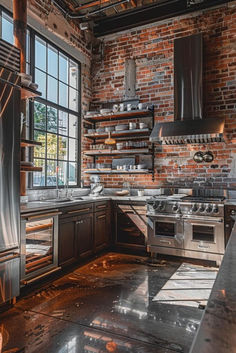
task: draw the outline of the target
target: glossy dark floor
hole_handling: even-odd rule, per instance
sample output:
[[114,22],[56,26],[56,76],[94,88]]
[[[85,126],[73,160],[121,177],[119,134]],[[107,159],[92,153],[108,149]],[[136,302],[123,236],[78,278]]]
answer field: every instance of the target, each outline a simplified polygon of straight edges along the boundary
[[202,310],[192,307],[159,303],[152,300],[181,264],[177,261],[162,261],[151,263],[149,259],[142,257],[109,253],[59,279],[39,290],[19,300],[13,309],[8,310],[0,315],[0,353],[26,352],[75,353],[79,352],[94,353],[116,352],[155,353],[188,352],[202,315]]

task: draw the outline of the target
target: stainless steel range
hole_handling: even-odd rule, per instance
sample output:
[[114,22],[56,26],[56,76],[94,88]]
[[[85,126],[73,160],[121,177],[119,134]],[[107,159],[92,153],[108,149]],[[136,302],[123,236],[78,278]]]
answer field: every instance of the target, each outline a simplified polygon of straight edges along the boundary
[[148,235],[147,250],[153,254],[157,253],[181,256],[215,261],[219,265],[223,257],[225,247],[224,238],[224,206],[223,197],[206,197],[173,195],[171,196],[160,196],[151,198],[147,204],[148,228]]

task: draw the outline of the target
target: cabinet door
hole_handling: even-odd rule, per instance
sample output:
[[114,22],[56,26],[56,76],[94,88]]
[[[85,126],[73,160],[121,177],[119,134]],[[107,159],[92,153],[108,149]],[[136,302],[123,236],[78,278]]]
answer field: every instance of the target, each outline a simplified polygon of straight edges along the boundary
[[77,257],[76,246],[75,221],[73,220],[69,220],[66,222],[60,222],[59,225],[59,265],[62,266],[68,265],[74,262],[78,259]]
[[89,213],[81,216],[79,218],[76,222],[76,238],[78,253],[78,257],[83,258],[89,256],[93,253],[93,213]]
[[109,242],[109,228],[108,230],[109,225],[109,221],[108,212],[106,211],[102,211],[100,212],[96,212],[95,215],[94,224],[95,222],[94,228],[95,226],[94,233],[94,244],[95,252],[99,251],[108,246]]

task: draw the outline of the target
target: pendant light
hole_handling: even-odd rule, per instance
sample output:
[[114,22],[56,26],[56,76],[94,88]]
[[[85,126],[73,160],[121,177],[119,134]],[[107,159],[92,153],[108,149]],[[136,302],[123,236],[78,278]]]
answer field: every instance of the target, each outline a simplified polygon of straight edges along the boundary
[[104,143],[108,145],[112,145],[116,144],[116,140],[115,139],[111,137],[111,132],[108,133],[108,138],[105,139]]

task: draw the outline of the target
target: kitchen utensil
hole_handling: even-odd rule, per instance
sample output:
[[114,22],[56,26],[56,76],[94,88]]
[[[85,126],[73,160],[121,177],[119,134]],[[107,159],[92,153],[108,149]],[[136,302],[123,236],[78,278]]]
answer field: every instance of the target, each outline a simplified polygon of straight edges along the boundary
[[108,132],[114,131],[115,130],[115,126],[107,126],[106,128],[105,126],[105,131]]
[[123,147],[123,143],[117,143],[116,146],[117,150],[121,150]]
[[119,107],[118,104],[114,104],[113,107],[113,112],[115,113],[119,111]]
[[95,129],[88,129],[88,134],[93,134],[97,131]]
[[115,128],[116,132],[117,131],[127,130],[129,126],[130,125],[124,124],[119,124],[121,125],[117,125]]
[[130,122],[129,125],[129,129],[131,130],[136,129],[137,124],[133,122]]
[[110,109],[100,109],[100,113],[103,114],[108,114],[112,112],[112,110]]
[[141,103],[138,104],[138,109],[141,110],[142,110],[143,106],[143,104]]
[[101,133],[105,131],[105,128],[104,127],[100,127],[96,129],[97,134],[98,133]]
[[138,164],[137,167],[138,170],[145,169],[146,165],[144,164]]
[[212,152],[210,151],[206,152],[203,154],[203,160],[208,163],[212,162],[214,160],[214,156]]
[[129,194],[129,190],[120,190],[122,191],[118,191],[117,190],[116,195],[120,196],[124,196]]
[[141,122],[140,124],[139,122],[139,127],[140,129],[144,129],[148,127],[149,126],[145,123]]
[[115,145],[116,144],[116,140],[115,139],[111,137],[111,132],[108,133],[108,137],[109,138],[105,139],[104,143],[108,145]]
[[144,196],[144,190],[140,189],[142,190],[138,190],[137,192],[139,197],[140,196]]
[[119,108],[120,112],[123,112],[125,107],[124,104],[125,103],[120,103]]
[[195,153],[193,157],[193,159],[196,163],[200,163],[203,162],[203,153],[200,151],[199,151]]

